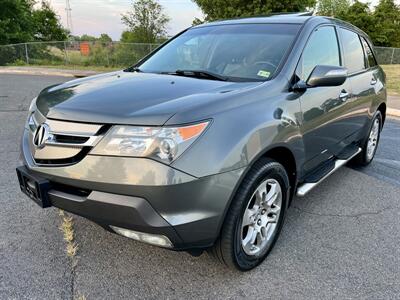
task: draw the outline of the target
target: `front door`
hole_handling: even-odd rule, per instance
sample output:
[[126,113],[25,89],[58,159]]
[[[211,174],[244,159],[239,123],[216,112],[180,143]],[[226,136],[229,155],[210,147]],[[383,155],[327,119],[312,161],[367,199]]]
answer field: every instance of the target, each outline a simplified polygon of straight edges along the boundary
[[[346,103],[351,93],[351,88],[349,80],[346,80],[342,86],[308,88],[300,98],[302,113],[302,123],[301,128],[305,150],[305,162],[304,169],[306,173],[324,161],[330,158],[335,153],[341,142],[346,136],[349,130],[345,121],[346,107]],[[297,69],[296,75],[305,82],[316,65],[325,65],[342,66],[336,30],[334,26],[324,26],[316,29],[310,37],[304,50]]]
[[347,141],[351,142],[358,138],[359,133],[363,133],[363,129],[367,124],[368,120],[369,110],[376,96],[376,90],[379,90],[379,85],[382,85],[377,75],[378,69],[370,47],[364,38],[359,36],[356,32],[343,28],[339,28],[340,38],[343,50],[344,66],[348,69],[350,82],[352,89],[352,95],[348,101],[346,118],[347,125],[350,131]]

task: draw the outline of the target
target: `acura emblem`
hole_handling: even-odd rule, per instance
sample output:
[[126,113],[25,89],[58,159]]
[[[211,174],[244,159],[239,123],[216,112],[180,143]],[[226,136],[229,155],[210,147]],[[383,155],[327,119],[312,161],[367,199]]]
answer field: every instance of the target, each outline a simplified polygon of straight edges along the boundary
[[47,140],[49,140],[51,136],[50,132],[50,128],[46,123],[42,123],[44,124],[39,125],[36,130],[33,137],[33,143],[37,149],[38,147],[39,149],[44,147]]

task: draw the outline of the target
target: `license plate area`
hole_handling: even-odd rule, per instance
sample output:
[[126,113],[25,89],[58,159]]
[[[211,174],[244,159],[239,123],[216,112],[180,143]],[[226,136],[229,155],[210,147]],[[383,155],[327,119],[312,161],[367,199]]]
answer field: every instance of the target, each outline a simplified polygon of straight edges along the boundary
[[50,207],[51,205],[50,200],[49,202],[48,192],[50,188],[50,182],[46,179],[40,177],[36,175],[30,174],[25,167],[18,167],[16,170],[18,178],[21,191],[42,208]]

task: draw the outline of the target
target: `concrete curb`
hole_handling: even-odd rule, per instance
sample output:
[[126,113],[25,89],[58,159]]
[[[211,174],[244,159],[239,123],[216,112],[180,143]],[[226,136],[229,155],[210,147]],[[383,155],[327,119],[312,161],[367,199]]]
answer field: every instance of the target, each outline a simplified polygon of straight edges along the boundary
[[399,117],[400,119],[400,110],[398,109],[388,108],[387,111],[387,115],[390,116],[395,117]]

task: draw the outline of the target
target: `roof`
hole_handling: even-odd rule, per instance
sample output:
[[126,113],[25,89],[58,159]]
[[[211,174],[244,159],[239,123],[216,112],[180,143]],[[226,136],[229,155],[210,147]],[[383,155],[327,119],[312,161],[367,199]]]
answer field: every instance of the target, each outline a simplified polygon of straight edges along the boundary
[[313,20],[313,25],[324,23],[333,23],[337,25],[343,26],[353,30],[367,37],[369,36],[364,32],[355,26],[347,22],[337,19],[329,17],[321,16],[317,16],[309,15],[312,13],[289,13],[287,14],[279,14],[267,16],[261,16],[241,18],[232,19],[210,22],[195,26],[193,27],[202,27],[218,25],[245,24],[302,24],[306,22],[311,19]]
[[262,16],[239,18],[217,21],[206,23],[197,26],[195,27],[199,27],[213,25],[239,24],[252,24],[275,23],[279,23],[302,24],[311,18],[321,18],[323,17],[307,16],[300,14],[278,14],[280,15]]

